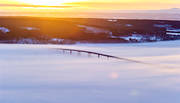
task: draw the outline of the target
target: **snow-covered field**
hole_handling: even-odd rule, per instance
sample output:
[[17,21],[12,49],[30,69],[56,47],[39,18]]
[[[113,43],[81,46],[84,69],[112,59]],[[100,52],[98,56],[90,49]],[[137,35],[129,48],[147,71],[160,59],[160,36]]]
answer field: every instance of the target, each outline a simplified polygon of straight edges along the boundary
[[[168,42],[125,44],[93,44],[61,45],[31,45],[9,44],[0,44],[0,103],[179,103],[180,101],[180,41],[168,41]],[[103,57],[99,59],[97,56],[89,55],[84,53],[80,54],[75,52],[71,54],[67,52],[63,52],[56,49],[57,48],[69,48],[93,51],[95,52],[108,54],[124,58],[131,59],[143,62],[148,64],[136,63],[132,62],[107,58]]]

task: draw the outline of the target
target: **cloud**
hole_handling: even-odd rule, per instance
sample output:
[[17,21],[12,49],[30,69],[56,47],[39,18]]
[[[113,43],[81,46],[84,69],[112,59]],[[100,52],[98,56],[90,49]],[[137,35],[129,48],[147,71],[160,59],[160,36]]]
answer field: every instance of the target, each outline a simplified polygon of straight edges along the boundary
[[41,7],[54,8],[71,8],[76,6],[52,6],[38,5],[24,5],[20,4],[22,5],[12,4],[0,4],[0,7],[31,7],[36,8]]
[[174,7],[176,8],[180,6],[180,3],[174,3],[160,2],[156,2],[152,1],[151,3],[151,1],[145,2],[90,2],[86,1],[88,2],[78,2],[66,3],[64,4],[71,5],[82,7],[95,9],[108,10],[149,10],[154,9],[152,10],[163,9],[174,8]]
[[150,10],[122,10],[110,11],[112,12],[125,13],[163,13],[168,14],[169,13],[176,14],[180,14],[180,8],[172,8],[170,9],[164,9]]

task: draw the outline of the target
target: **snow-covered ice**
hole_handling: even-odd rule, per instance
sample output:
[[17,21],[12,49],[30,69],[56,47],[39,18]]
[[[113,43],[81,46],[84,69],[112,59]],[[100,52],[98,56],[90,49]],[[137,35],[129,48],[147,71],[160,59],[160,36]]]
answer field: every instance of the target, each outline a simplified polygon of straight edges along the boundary
[[53,38],[52,37],[51,41],[58,42],[63,42],[64,40],[65,39]]
[[120,38],[130,41],[131,39],[135,40],[140,41],[144,38],[142,35],[138,35],[134,34],[133,35],[124,37],[120,37]]
[[180,36],[180,33],[167,32],[167,33],[165,34],[170,35]]
[[[180,97],[180,41],[169,41],[167,42],[146,43],[126,44],[88,44],[66,45],[36,45],[4,44],[0,44],[0,102],[3,103],[180,103]],[[86,50],[107,54],[129,59],[146,62],[147,64],[136,63],[127,61],[106,58],[99,58],[95,56],[86,54],[80,54],[75,52],[71,54],[68,52],[63,52],[56,49],[59,48],[66,48]]]
[[4,33],[7,33],[11,31],[9,29],[4,27],[0,27],[0,31]]
[[180,29],[168,29],[165,31],[170,32],[180,32]]
[[126,24],[125,26],[130,27],[134,26],[131,24]]
[[154,24],[154,27],[165,28],[171,28],[172,26],[173,25],[165,24]]
[[112,32],[111,31],[100,28],[90,26],[82,25],[78,25],[78,27],[85,28],[86,32],[93,33],[97,33],[95,34],[101,33],[112,34]]
[[109,19],[106,21],[113,22],[117,22],[119,20],[115,19]]
[[165,34],[170,35],[177,35],[175,36],[180,35],[180,29],[167,29],[166,31],[168,32]]
[[33,27],[20,27],[23,29],[30,31],[35,30],[39,30],[39,28]]

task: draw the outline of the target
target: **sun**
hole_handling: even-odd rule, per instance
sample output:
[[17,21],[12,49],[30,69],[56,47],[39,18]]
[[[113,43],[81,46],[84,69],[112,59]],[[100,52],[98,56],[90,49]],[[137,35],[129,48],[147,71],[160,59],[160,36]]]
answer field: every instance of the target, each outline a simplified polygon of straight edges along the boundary
[[33,5],[38,5],[51,6],[56,6],[64,4],[62,3],[67,3],[76,2],[83,1],[81,0],[16,0],[19,2]]

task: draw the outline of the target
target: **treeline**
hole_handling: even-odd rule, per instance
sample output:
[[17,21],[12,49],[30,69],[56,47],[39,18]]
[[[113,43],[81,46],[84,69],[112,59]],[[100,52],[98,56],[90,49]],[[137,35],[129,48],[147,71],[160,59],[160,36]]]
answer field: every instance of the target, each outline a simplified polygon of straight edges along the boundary
[[[14,40],[14,39],[18,40],[24,38],[30,38],[34,39],[47,41],[53,38],[67,39],[68,40],[86,42],[128,42],[127,40],[117,37],[124,36],[122,37],[127,36],[134,34],[154,36],[165,38],[161,40],[170,40],[179,38],[179,36],[170,36],[166,35],[166,30],[169,29],[176,29],[180,28],[180,21],[174,21],[152,20],[124,20],[118,19],[120,20],[110,19],[92,19],[88,18],[84,19],[80,18],[46,18],[24,17],[1,17],[0,20],[0,40]],[[4,32],[3,29],[5,28],[9,30],[9,32]],[[82,26],[79,25],[84,25]]]

